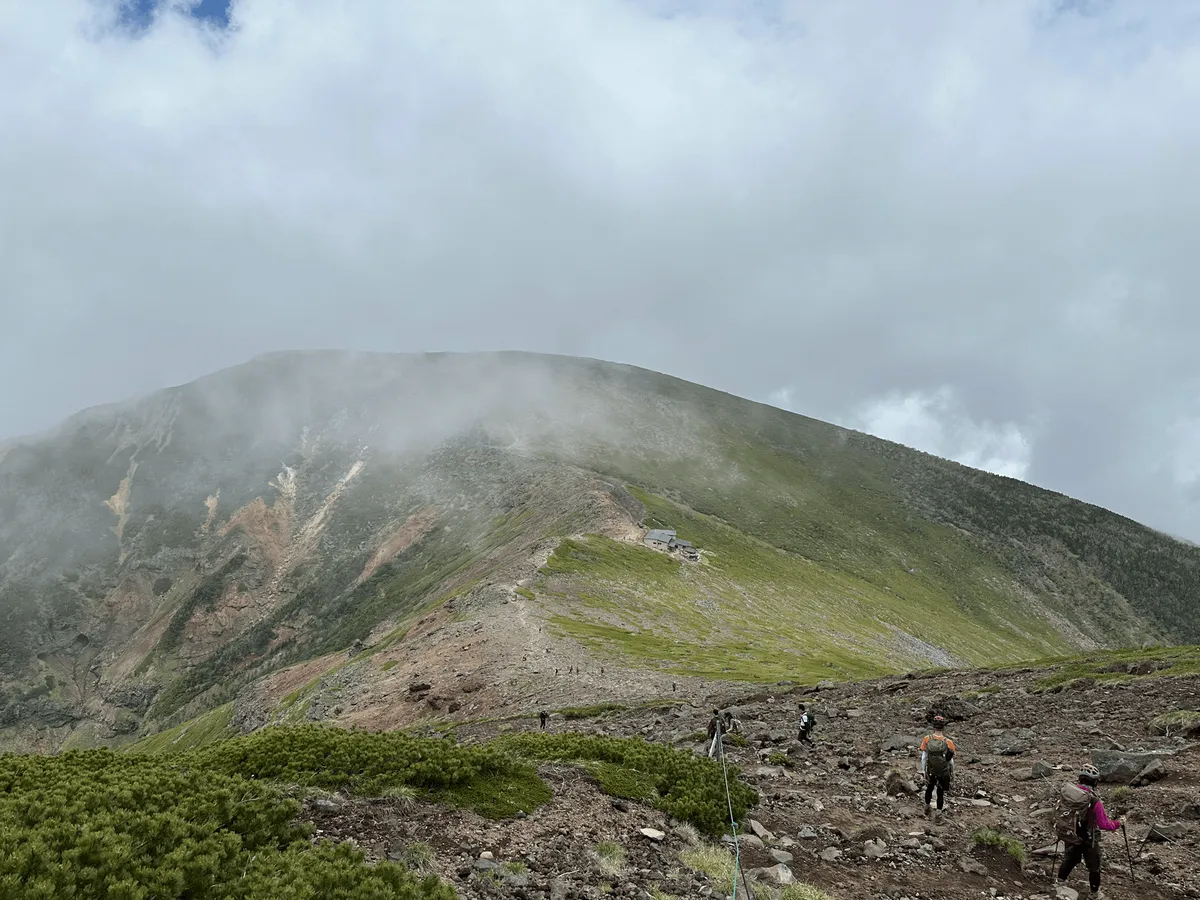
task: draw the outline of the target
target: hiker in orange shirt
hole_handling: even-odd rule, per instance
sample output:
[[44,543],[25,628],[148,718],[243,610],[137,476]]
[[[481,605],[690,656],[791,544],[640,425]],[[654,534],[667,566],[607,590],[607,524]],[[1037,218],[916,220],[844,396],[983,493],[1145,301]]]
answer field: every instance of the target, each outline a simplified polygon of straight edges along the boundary
[[925,809],[926,818],[930,816],[932,796],[936,786],[937,798],[937,807],[934,816],[935,820],[939,819],[943,810],[945,793],[949,788],[954,772],[954,757],[956,750],[954,742],[943,733],[945,719],[940,714],[933,717],[934,733],[925,736],[921,744],[921,772],[926,776]]

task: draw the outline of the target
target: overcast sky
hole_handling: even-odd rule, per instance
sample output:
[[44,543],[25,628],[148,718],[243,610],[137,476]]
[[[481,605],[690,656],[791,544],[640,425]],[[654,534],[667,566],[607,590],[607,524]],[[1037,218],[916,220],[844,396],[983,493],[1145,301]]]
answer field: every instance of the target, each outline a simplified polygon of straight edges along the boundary
[[535,349],[631,362],[867,431],[1094,501],[1181,536],[1200,538],[1200,5],[1193,0],[904,0],[469,0],[262,0],[206,1],[200,11],[98,0],[0,3],[0,437],[42,429],[81,407],[188,380],[268,350],[319,347],[401,350]]

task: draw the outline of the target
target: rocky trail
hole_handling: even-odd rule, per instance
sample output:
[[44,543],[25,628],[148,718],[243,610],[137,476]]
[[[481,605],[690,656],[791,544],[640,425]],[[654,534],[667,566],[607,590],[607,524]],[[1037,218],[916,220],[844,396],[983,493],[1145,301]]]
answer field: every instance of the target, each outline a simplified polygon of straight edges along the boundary
[[[744,738],[727,747],[728,758],[762,797],[740,826],[740,856],[755,898],[775,897],[792,879],[819,887],[833,898],[1034,900],[1054,898],[1048,793],[1090,760],[1102,769],[1101,795],[1111,816],[1126,819],[1136,881],[1132,881],[1122,833],[1104,834],[1104,897],[1160,900],[1200,897],[1200,745],[1185,735],[1155,735],[1148,726],[1153,717],[1171,709],[1200,710],[1200,676],[1147,678],[1120,684],[1086,683],[1052,694],[1032,690],[1043,669],[1001,673],[959,672],[806,688],[778,686],[744,698],[701,696],[571,722],[554,715],[549,728],[641,737],[704,752],[703,733],[713,705],[735,708]],[[450,879],[462,897],[561,900],[608,897],[691,898],[729,896],[713,882],[711,860],[731,860],[732,837],[710,845],[649,806],[605,796],[586,773],[548,765],[540,771],[555,793],[552,802],[518,819],[493,823],[470,812],[399,799],[318,801],[311,811],[321,836],[354,841],[372,857],[400,860]],[[918,745],[934,709],[952,720],[946,732],[958,745],[957,772],[944,816],[937,823],[924,817],[923,798],[914,794],[919,763]],[[503,731],[539,727],[536,717],[458,726],[459,741],[485,740]],[[1028,853],[1024,860],[973,839],[982,827],[1016,839]],[[798,701],[817,711],[814,747],[795,741]],[[1087,897],[1087,869],[1081,865],[1071,874],[1070,888]]]

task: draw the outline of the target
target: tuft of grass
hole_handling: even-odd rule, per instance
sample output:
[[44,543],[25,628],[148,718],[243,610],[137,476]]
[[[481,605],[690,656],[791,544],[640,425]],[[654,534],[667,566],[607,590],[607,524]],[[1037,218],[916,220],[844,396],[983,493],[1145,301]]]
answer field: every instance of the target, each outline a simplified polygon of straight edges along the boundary
[[1132,798],[1135,793],[1135,789],[1127,785],[1121,785],[1112,789],[1109,793],[1110,800],[1114,803],[1121,803]]
[[400,862],[407,866],[410,870],[422,875],[430,875],[436,872],[435,859],[435,853],[430,844],[423,842],[413,842],[404,846],[400,854]]
[[578,720],[598,717],[610,712],[622,711],[628,709],[627,705],[611,702],[606,702],[585,707],[567,707],[556,711],[567,720]]
[[508,874],[513,875],[520,875],[525,874],[529,871],[527,865],[520,861],[507,861],[501,864],[499,868]]
[[527,587],[521,586],[515,589],[515,593],[521,597],[529,601],[536,601],[536,596],[533,591]]
[[1150,730],[1156,734],[1167,736],[1180,735],[1191,737],[1200,735],[1200,712],[1183,710],[1173,710],[1155,717],[1149,724]]
[[410,785],[400,784],[386,787],[378,793],[381,798],[393,800],[400,809],[404,810],[411,809],[415,804],[419,794],[416,789]]
[[666,893],[656,886],[651,886],[650,891],[651,900],[678,900],[678,898],[671,894]]
[[626,851],[619,843],[609,840],[601,840],[588,853],[601,877],[616,879],[622,875],[626,867]]
[[972,835],[972,840],[975,846],[989,847],[999,849],[1007,853],[1019,864],[1023,865],[1027,857],[1027,851],[1023,843],[1014,837],[990,828],[980,827]]
[[736,863],[731,852],[721,847],[710,844],[701,845],[681,851],[680,860],[688,869],[705,875],[712,881],[714,890],[729,893],[732,889]]

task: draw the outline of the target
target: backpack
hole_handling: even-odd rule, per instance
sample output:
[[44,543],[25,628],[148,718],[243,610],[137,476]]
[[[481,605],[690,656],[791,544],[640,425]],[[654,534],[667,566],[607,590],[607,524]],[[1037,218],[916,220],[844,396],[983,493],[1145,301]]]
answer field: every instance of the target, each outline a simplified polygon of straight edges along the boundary
[[1092,808],[1096,801],[1095,795],[1073,784],[1064,783],[1058,788],[1053,815],[1053,824],[1056,837],[1068,846],[1083,844]]
[[931,736],[926,745],[927,760],[926,765],[927,774],[942,778],[949,773],[948,746],[944,737]]

